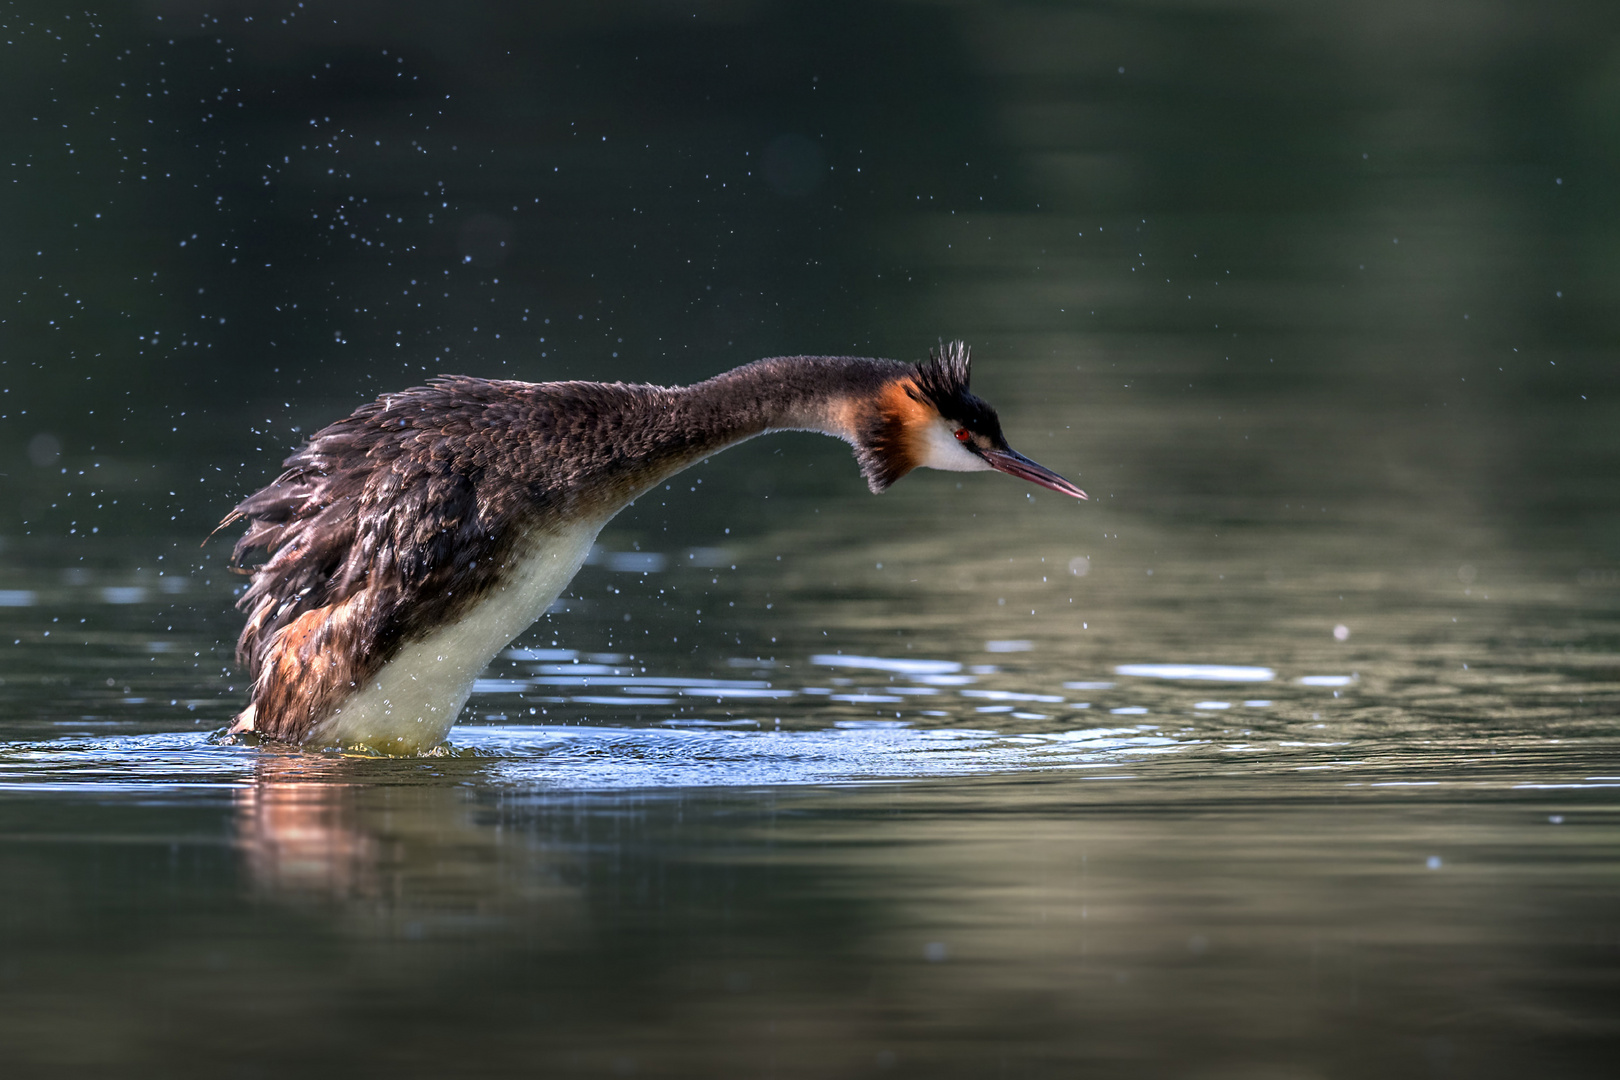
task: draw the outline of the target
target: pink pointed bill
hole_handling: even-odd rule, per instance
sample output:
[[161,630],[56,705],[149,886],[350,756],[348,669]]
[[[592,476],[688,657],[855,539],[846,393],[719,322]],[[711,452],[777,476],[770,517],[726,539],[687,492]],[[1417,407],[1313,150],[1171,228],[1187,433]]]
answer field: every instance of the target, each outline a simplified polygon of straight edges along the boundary
[[1054,491],[1084,500],[1088,498],[1085,492],[1072,483],[1056,473],[1020,454],[1010,450],[986,450],[981,452],[986,462],[996,470],[1031,482]]

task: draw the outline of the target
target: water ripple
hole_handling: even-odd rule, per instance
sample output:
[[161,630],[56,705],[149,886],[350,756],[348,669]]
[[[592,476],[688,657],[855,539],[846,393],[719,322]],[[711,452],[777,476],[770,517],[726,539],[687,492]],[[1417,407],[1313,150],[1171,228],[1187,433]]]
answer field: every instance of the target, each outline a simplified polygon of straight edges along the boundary
[[[832,728],[809,731],[740,730],[737,724],[687,722],[642,728],[465,725],[456,729],[452,747],[437,756],[472,764],[485,784],[563,789],[831,784],[860,780],[928,778],[1036,769],[1111,767],[1145,754],[1160,754],[1180,748],[1178,740],[1132,728],[1089,729],[1031,735],[1007,735],[980,729],[914,729],[898,721],[843,722]],[[251,782],[260,756],[289,752],[219,745],[206,735],[188,733],[67,739],[0,745],[0,790],[58,790],[149,791],[238,787]],[[312,765],[345,758],[335,753],[305,754]]]

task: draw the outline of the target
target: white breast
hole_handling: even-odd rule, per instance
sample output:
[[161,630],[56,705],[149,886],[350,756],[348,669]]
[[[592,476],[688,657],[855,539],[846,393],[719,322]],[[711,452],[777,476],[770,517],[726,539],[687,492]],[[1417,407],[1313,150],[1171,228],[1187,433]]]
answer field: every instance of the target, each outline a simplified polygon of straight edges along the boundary
[[503,585],[490,592],[456,622],[404,647],[352,697],[312,729],[304,745],[365,747],[390,754],[421,752],[443,742],[469,696],[475,681],[497,654],[545,612],[576,574],[602,525],[599,521],[564,532],[536,535],[527,551],[515,557]]

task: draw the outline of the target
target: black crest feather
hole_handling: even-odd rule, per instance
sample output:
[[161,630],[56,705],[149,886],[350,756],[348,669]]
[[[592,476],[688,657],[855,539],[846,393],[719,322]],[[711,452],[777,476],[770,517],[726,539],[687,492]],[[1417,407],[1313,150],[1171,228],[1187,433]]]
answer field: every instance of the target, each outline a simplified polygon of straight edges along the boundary
[[970,349],[964,341],[957,340],[949,343],[941,342],[937,348],[931,349],[929,359],[918,365],[916,379],[918,386],[942,413],[947,413],[953,405],[968,394],[970,378]]
[[938,348],[930,351],[930,358],[917,366],[914,381],[916,387],[913,396],[930,404],[948,422],[962,425],[976,434],[986,436],[994,446],[1004,446],[999,420],[993,408],[969,391],[970,367],[969,347],[959,340],[948,343],[941,342]]

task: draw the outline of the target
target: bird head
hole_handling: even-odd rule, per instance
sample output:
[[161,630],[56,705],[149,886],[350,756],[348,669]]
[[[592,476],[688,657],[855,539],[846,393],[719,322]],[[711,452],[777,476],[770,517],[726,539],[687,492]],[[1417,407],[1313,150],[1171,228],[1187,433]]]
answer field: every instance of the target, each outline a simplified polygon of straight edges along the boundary
[[856,425],[856,457],[872,491],[880,492],[916,467],[958,472],[997,470],[1079,499],[1088,498],[1082,490],[1054,472],[1014,451],[1006,442],[995,409],[969,391],[970,359],[968,347],[960,340],[931,351],[930,358],[884,387]]

